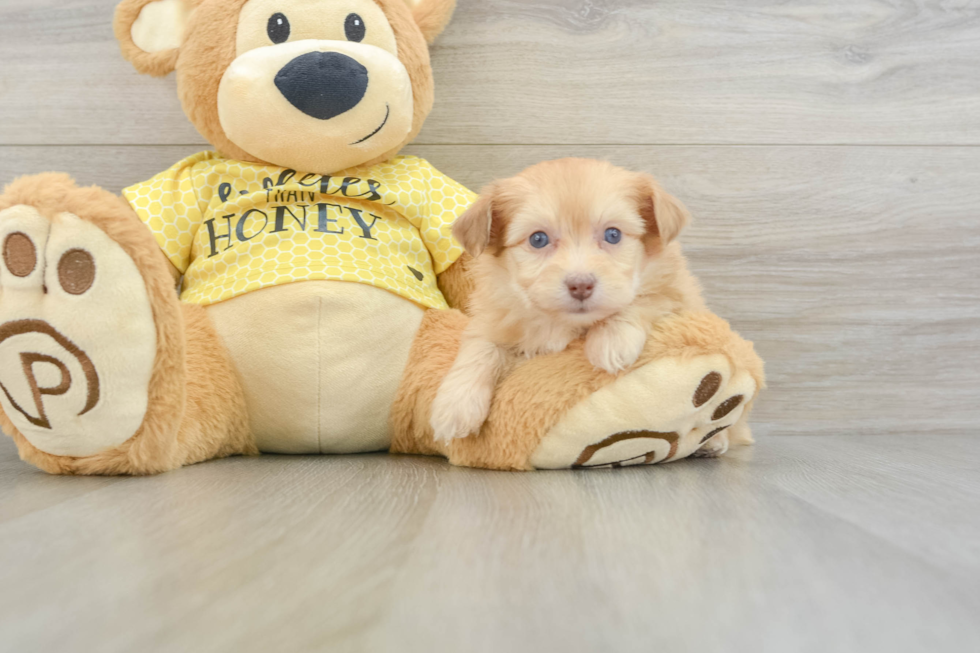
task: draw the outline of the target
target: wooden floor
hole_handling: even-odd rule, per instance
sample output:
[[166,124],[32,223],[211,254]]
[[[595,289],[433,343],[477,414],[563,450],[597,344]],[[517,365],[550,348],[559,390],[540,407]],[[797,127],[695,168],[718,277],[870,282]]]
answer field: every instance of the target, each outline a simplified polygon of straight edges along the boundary
[[19,462],[9,440],[0,447],[0,651],[258,651],[588,651],[957,652],[980,651],[980,437],[776,436],[724,460],[690,460],[659,467],[603,471],[515,474],[456,469],[437,459],[386,456],[239,459],[206,464],[151,479],[52,478]]

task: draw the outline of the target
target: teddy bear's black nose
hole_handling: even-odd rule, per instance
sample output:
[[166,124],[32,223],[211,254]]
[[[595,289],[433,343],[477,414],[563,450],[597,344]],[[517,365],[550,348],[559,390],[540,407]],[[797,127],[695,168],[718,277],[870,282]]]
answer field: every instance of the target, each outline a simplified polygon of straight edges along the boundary
[[291,104],[304,113],[317,119],[328,120],[353,108],[364,98],[368,85],[368,72],[366,68],[349,56],[335,52],[310,52],[294,59],[281,69],[275,79],[275,84],[282,94]]

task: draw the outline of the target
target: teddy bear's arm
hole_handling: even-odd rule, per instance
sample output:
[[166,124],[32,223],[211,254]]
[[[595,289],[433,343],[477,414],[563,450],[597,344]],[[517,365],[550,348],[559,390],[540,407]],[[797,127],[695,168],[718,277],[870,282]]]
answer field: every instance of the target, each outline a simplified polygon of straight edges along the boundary
[[177,267],[173,265],[173,264],[163,251],[164,250],[160,250],[160,252],[163,257],[167,262],[167,268],[171,274],[173,278],[174,283],[175,287],[179,286],[183,275]]
[[461,257],[441,274],[437,278],[440,289],[450,307],[466,312],[469,298],[472,294],[474,286],[472,274],[473,260],[468,254],[464,253]]

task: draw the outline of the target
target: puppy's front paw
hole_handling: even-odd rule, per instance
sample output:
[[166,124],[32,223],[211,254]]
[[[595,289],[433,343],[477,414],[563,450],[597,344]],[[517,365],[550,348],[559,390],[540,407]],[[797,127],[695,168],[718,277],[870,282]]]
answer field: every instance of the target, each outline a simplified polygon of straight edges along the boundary
[[434,439],[438,442],[449,442],[455,439],[464,438],[479,431],[488,416],[492,391],[458,385],[442,385],[433,404],[430,424],[434,432]]
[[596,327],[590,330],[586,339],[585,350],[587,358],[594,366],[611,374],[615,374],[631,366],[636,362],[646,343],[647,335],[645,330],[633,324],[626,322],[611,322]]

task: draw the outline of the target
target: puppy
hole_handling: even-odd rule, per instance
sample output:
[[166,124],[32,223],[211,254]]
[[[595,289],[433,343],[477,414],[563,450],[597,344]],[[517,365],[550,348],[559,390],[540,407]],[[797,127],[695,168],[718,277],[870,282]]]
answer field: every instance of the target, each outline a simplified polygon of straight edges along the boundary
[[536,164],[516,177],[492,183],[473,206],[456,221],[452,233],[474,259],[475,288],[469,306],[472,319],[463,335],[460,351],[433,404],[431,423],[436,441],[448,441],[478,432],[486,419],[497,379],[511,355],[529,357],[563,351],[571,341],[585,337],[585,354],[594,366],[614,375],[635,363],[644,347],[652,324],[663,316],[682,310],[704,308],[699,286],[689,271],[676,239],[690,218],[680,201],[663,191],[651,175],[631,172],[598,160],[564,159]]

